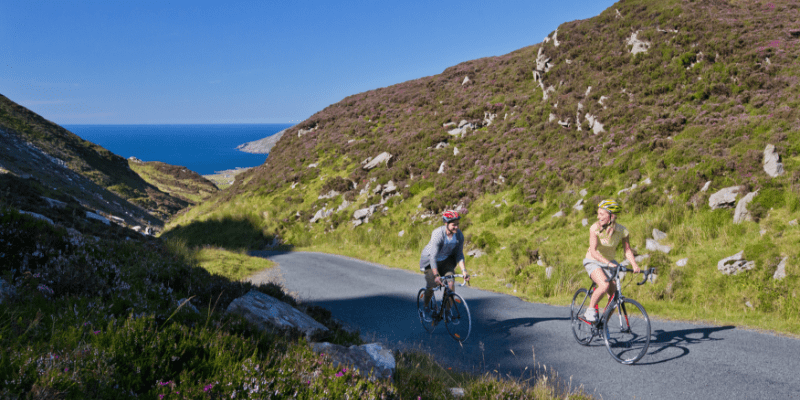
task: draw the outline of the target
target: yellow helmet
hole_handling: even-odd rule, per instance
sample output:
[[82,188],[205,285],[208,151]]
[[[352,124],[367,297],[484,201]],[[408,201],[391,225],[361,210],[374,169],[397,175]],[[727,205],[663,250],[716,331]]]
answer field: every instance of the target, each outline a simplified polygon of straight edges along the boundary
[[613,214],[617,214],[621,211],[621,207],[615,200],[611,199],[607,199],[602,201],[598,204],[598,208],[604,209],[608,211]]

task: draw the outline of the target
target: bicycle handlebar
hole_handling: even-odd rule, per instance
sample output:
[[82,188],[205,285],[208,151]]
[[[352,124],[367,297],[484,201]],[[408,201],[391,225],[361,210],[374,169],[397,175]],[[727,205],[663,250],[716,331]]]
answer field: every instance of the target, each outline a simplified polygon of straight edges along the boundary
[[[633,272],[633,270],[619,264],[620,263],[614,263],[617,265],[614,267],[603,267],[614,270],[612,276],[607,279],[606,282],[610,282],[614,280],[617,276],[619,272]],[[638,273],[642,273],[644,276],[642,281],[636,284],[641,285],[645,284],[651,274],[656,274],[656,267],[652,267],[648,269],[643,269]]]
[[[458,274],[452,274],[454,275],[449,275],[441,276],[440,278],[443,282],[448,279],[453,279],[453,280],[457,277],[462,277],[462,278],[466,275]],[[469,285],[469,281],[465,281],[465,283],[457,284],[462,287],[466,285]]]

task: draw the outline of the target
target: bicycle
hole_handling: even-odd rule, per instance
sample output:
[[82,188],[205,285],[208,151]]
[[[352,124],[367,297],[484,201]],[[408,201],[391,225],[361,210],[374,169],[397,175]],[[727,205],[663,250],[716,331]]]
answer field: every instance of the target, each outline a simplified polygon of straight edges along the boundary
[[[632,271],[617,263],[615,267],[604,267],[612,271],[612,276],[605,281],[609,282],[616,281],[616,287],[601,315],[595,322],[586,321],[584,314],[588,306],[589,300],[597,286],[593,281],[589,289],[581,288],[575,292],[571,305],[571,323],[574,336],[578,343],[585,346],[589,345],[593,338],[602,334],[606,347],[613,358],[623,364],[630,365],[641,359],[647,352],[651,338],[651,331],[650,320],[643,306],[634,300],[623,296],[621,282],[626,272]],[[642,272],[645,278],[636,285],[643,285],[649,278],[651,274],[655,274],[655,267]],[[616,308],[618,312],[618,325],[610,319]]]
[[[441,277],[442,285],[435,288],[430,300],[431,322],[426,322],[424,318],[424,297],[426,288],[421,288],[418,293],[417,300],[417,309],[420,320],[424,328],[428,333],[432,333],[440,322],[444,319],[446,328],[451,337],[458,342],[465,342],[471,333],[471,315],[467,303],[460,295],[449,289],[448,281],[453,280],[457,277],[464,277],[464,275],[458,275],[447,275]],[[441,288],[444,288],[440,301],[437,300],[436,292]],[[464,282],[458,286],[465,286]]]

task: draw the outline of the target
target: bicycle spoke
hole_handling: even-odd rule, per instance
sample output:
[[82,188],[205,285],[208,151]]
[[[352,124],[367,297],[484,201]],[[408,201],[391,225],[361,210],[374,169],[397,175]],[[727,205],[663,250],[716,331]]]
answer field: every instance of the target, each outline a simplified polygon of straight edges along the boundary
[[596,330],[592,325],[592,324],[586,321],[583,316],[588,306],[589,298],[588,291],[585,289],[579,289],[574,295],[571,306],[571,323],[574,336],[577,342],[582,345],[588,345],[596,334]]
[[[436,321],[435,317],[431,322],[426,322],[424,318],[424,301],[425,287],[419,290],[417,298],[417,309],[419,318],[421,323],[423,327],[427,332],[432,333],[436,326]],[[430,301],[432,317],[435,312],[435,306],[436,302],[435,293],[431,297]]]
[[645,309],[636,301],[629,299],[624,299],[620,305],[620,311],[606,316],[604,328],[604,336],[606,347],[613,358],[622,364],[633,364],[644,356],[648,349],[651,337],[650,321]]
[[460,342],[467,340],[471,331],[471,317],[469,309],[466,303],[460,295],[454,293],[446,299],[443,305],[442,310],[444,317],[446,329],[454,339]]

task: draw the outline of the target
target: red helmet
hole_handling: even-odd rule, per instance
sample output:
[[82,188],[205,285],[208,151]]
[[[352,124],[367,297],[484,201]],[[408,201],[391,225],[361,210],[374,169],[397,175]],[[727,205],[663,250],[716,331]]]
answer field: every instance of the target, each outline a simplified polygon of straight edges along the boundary
[[460,218],[460,216],[458,212],[450,210],[444,212],[442,217],[444,222],[447,223],[461,219]]

